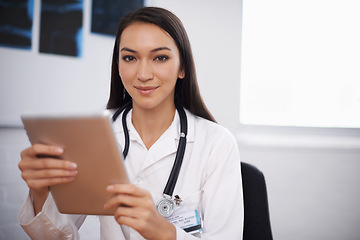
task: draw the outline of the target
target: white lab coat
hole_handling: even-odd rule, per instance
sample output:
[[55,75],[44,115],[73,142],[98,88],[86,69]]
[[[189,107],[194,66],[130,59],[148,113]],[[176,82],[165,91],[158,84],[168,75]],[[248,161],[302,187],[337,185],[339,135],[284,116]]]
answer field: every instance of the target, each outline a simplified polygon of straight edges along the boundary
[[[186,111],[188,123],[188,131],[186,149],[178,180],[173,195],[178,195],[183,201],[173,215],[179,214],[195,210],[199,210],[203,225],[203,232],[191,235],[177,227],[177,239],[232,239],[242,239],[243,225],[243,203],[239,153],[235,139],[231,133],[219,125],[204,119],[197,117]],[[129,128],[130,142],[129,152],[125,162],[129,178],[132,183],[147,190],[151,193],[155,203],[162,198],[162,194],[170,173],[174,161],[180,134],[180,120],[177,112],[171,125],[148,151],[131,122],[131,110],[127,117],[127,124]],[[59,214],[50,193],[42,211],[35,217],[30,196],[26,200],[18,215],[18,221],[29,236],[34,239],[79,239],[78,231],[86,216]],[[99,216],[101,239],[143,239],[141,235],[134,230],[126,226],[119,226],[112,216]],[[121,115],[114,124],[114,131],[120,145],[124,147],[124,136],[121,121]]]

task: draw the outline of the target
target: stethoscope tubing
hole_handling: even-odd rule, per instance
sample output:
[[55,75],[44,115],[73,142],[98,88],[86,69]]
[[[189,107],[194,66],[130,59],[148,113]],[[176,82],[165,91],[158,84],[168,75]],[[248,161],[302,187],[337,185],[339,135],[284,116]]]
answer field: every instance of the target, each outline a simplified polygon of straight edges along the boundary
[[[166,185],[164,189],[163,194],[171,197],[173,193],[179,174],[183,160],[185,152],[186,146],[186,140],[188,127],[186,114],[183,108],[176,104],[176,108],[179,114],[180,120],[180,137],[178,146],[173,166],[169,177]],[[124,111],[122,118],[122,123],[124,132],[125,142],[123,153],[124,160],[125,160],[129,150],[130,141],[128,129],[126,121],[126,117],[128,113],[132,107],[132,101],[126,104],[115,112],[112,118],[112,121],[115,122],[119,115]]]
[[186,143],[187,129],[188,128],[186,114],[184,110],[181,106],[177,105],[176,104],[176,108],[179,114],[180,120],[180,136],[178,148],[176,154],[175,160],[168,180],[163,193],[169,195],[167,196],[172,196],[178,177],[181,167],[183,160],[186,147]]

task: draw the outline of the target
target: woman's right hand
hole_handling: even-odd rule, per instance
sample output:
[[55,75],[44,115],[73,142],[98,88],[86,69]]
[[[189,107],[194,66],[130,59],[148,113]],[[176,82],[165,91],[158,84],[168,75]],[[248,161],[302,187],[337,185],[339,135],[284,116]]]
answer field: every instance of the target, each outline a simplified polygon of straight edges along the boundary
[[77,173],[77,167],[75,163],[65,160],[59,159],[63,153],[63,149],[59,147],[40,144],[35,144],[21,152],[21,160],[18,166],[22,173],[22,177],[29,187],[33,200],[36,215],[41,209],[48,195],[50,186],[62,183],[73,181]]

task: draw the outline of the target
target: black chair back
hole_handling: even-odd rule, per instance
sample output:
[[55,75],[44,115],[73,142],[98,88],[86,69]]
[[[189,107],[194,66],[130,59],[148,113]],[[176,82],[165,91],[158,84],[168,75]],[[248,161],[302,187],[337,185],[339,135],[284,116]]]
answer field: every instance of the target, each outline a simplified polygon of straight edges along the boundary
[[263,173],[257,168],[249,163],[241,162],[241,168],[243,187],[244,209],[244,219],[243,240],[272,240],[273,238],[271,229],[270,218],[266,185],[265,179]]

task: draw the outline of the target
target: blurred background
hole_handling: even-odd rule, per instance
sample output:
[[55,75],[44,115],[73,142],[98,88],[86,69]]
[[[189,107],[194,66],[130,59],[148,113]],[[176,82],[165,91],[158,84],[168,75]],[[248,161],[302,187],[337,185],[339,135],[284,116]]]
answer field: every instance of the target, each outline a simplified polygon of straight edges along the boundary
[[[112,32],[121,15],[140,5],[164,7],[176,14],[183,21],[192,45],[201,93],[207,105],[219,123],[229,129],[237,139],[242,161],[253,164],[264,173],[267,185],[271,221],[274,239],[280,240],[329,239],[355,240],[360,238],[360,187],[360,90],[360,49],[356,43],[360,42],[359,15],[360,6],[357,0],[332,1],[316,0],[311,1],[279,0],[270,1],[258,0],[195,1],[185,0],[112,1],[82,0],[75,1],[37,0],[11,1],[0,0],[0,239],[29,239],[17,223],[17,214],[29,191],[21,176],[17,165],[20,160],[20,151],[30,145],[19,116],[24,113],[61,113],[99,111],[105,108],[109,92],[111,58],[114,39]],[[80,230],[82,239],[99,239],[99,228],[96,216],[90,216]]]

